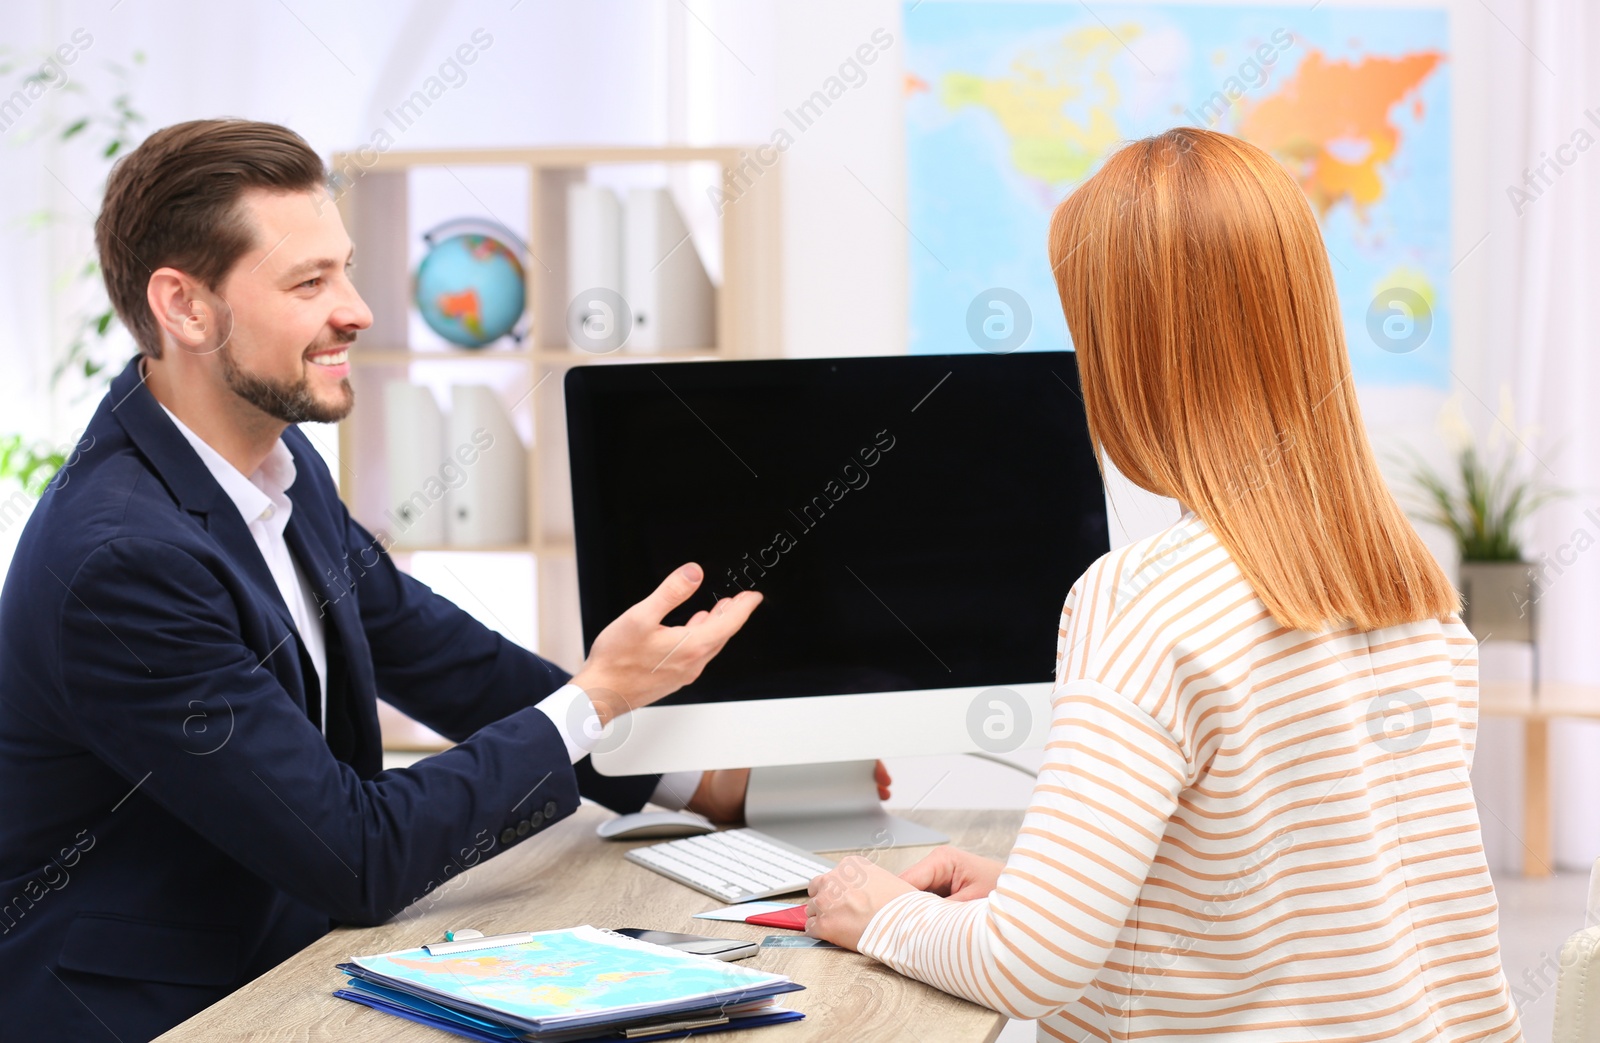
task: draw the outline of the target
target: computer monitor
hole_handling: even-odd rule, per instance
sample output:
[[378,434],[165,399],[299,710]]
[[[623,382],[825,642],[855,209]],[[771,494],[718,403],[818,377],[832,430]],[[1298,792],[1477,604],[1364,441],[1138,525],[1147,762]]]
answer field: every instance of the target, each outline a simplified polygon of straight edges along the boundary
[[666,621],[673,624],[744,588],[762,591],[764,603],[696,681],[658,704],[621,717],[603,735],[593,763],[607,775],[752,766],[746,813],[750,825],[813,851],[940,842],[937,833],[885,814],[872,783],[872,762],[883,757],[1043,747],[1048,729],[1059,614],[1071,584],[1108,548],[1106,499],[1088,435],[1074,353],[1029,353],[590,365],[569,370],[565,383],[581,616],[586,650],[600,630],[685,561],[699,562],[706,574],[700,592]]

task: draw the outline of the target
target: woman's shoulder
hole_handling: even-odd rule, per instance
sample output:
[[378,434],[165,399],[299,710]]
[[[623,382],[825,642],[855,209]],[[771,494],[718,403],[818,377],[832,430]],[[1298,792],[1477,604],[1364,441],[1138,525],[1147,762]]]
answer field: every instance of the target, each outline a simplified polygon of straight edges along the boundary
[[1253,593],[1228,554],[1206,525],[1193,514],[1188,513],[1161,531],[1111,551],[1097,560],[1074,585],[1063,609],[1058,656],[1058,678],[1123,676],[1131,671],[1145,674],[1167,661],[1202,635],[1194,632],[1197,621],[1207,619],[1221,605],[1253,600]]
[[1106,620],[1138,614],[1163,600],[1199,575],[1221,575],[1230,580],[1238,576],[1229,556],[1207,526],[1195,514],[1187,513],[1161,531],[1109,551],[1096,560],[1072,587],[1067,604],[1070,609],[1089,608]]

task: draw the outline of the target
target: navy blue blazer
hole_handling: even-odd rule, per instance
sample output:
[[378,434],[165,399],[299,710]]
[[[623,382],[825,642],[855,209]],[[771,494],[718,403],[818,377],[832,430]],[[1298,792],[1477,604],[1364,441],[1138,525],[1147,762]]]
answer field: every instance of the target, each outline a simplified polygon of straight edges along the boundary
[[[141,381],[136,359],[115,379],[68,466],[54,478],[26,527],[0,597],[0,1037],[146,1041],[245,983],[339,924],[381,924],[473,865],[533,836],[578,808],[580,793],[627,812],[648,800],[655,777],[606,778],[570,762],[557,727],[532,705],[569,679],[561,669],[500,637],[396,567],[373,536],[349,516],[320,457],[298,428],[283,433],[298,468],[286,540],[317,595],[327,636],[327,738],[307,714],[318,712],[314,671],[274,581],[241,515]],[[375,700],[381,697],[459,744],[408,769],[383,772]]]

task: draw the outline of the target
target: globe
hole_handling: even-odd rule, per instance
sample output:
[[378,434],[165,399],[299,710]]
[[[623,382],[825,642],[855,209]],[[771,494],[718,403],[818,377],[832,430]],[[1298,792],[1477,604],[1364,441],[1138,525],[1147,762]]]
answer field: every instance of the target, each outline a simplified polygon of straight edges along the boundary
[[419,264],[414,281],[414,302],[427,325],[447,341],[464,347],[479,348],[511,332],[525,309],[525,275],[515,253],[502,241],[487,234],[469,233],[450,236],[434,244]]

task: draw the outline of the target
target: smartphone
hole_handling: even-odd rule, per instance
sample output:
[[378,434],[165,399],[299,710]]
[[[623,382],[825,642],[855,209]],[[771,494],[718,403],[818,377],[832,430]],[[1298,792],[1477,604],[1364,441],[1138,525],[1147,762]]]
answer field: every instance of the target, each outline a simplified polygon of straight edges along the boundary
[[646,929],[620,929],[617,933],[631,938],[725,961],[740,960],[756,954],[760,946],[754,942],[710,937]]

